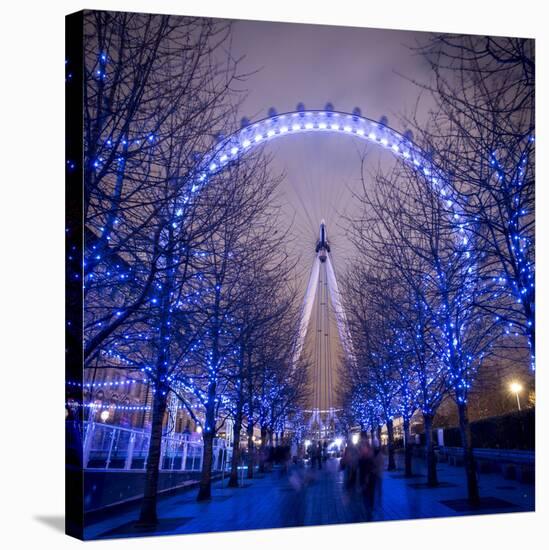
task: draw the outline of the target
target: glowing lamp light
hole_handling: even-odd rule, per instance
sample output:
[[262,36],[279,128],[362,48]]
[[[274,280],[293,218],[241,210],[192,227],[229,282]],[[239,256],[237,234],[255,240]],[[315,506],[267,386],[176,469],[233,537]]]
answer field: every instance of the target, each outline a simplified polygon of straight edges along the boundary
[[351,441],[353,445],[357,445],[359,441],[359,434],[355,433],[351,435]]
[[202,432],[202,428],[201,426],[197,426],[196,431],[196,433],[201,434]]
[[518,393],[522,391],[522,386],[520,383],[516,382],[512,382],[510,385],[510,390],[514,393]]
[[107,410],[103,410],[100,414],[100,418],[102,422],[106,422],[108,419],[110,415],[110,412]]
[[311,445],[311,441],[309,440],[305,440],[304,443],[304,445],[306,449]]

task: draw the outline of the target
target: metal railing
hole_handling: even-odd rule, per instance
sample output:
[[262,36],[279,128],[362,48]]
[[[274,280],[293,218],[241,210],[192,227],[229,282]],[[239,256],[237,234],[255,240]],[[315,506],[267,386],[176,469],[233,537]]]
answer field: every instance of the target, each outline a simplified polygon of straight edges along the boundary
[[[94,422],[83,422],[83,465],[84,469],[106,470],[142,471],[146,469],[150,437],[150,432]],[[187,434],[172,434],[163,437],[161,445],[160,471],[198,472],[202,469],[203,459],[203,442],[199,440],[194,440]],[[230,467],[232,448],[228,447],[224,439],[214,439],[212,471],[227,471]]]

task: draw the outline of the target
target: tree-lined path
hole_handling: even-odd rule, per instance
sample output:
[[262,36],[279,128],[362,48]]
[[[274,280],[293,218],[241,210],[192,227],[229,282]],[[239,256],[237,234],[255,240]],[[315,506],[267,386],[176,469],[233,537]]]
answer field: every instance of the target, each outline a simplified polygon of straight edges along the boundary
[[[535,440],[535,179],[534,42],[518,38],[422,34],[415,45],[401,46],[399,58],[422,60],[402,81],[412,85],[410,93],[388,94],[388,83],[377,91],[339,70],[344,64],[317,58],[332,76],[315,87],[309,59],[298,79],[270,81],[278,72],[270,60],[262,74],[244,60],[258,48],[239,23],[202,18],[92,11],[74,17],[75,28],[84,35],[84,52],[67,56],[67,94],[82,108],[83,149],[67,152],[67,188],[81,189],[77,215],[67,223],[67,304],[76,312],[67,318],[67,379],[66,384],[67,486],[84,488],[67,502],[68,532],[83,538],[216,531],[533,510],[533,491],[495,476],[477,476],[477,470],[500,467],[508,474],[533,481]],[[378,506],[365,509],[361,494],[348,492],[336,458],[342,455],[350,471],[358,465],[362,486]],[[400,64],[379,58],[353,74],[394,73]],[[288,471],[263,472],[267,462],[293,464]],[[356,100],[341,96],[340,84],[361,91]],[[449,452],[462,469],[436,463]],[[334,43],[345,44],[347,29],[334,30]],[[382,455],[386,461],[381,495],[378,480]],[[256,479],[241,482],[240,473],[262,472]],[[405,464],[397,468],[397,449],[404,449]],[[275,41],[282,43],[289,27],[280,28]],[[398,113],[391,125],[383,111]],[[309,467],[328,458],[322,471]]]
[[[337,459],[330,459],[320,471],[307,468],[291,469],[288,475],[277,469],[251,480],[245,480],[244,487],[235,489],[227,488],[227,483],[215,482],[211,501],[198,503],[193,492],[183,492],[160,499],[159,514],[163,519],[156,530],[139,532],[129,525],[135,517],[135,509],[129,509],[122,513],[110,513],[108,518],[87,527],[88,537],[108,538],[121,537],[129,534],[154,535],[168,533],[176,534],[234,530],[305,526],[366,521],[366,514],[358,491],[350,495],[344,488],[344,473],[340,471]],[[451,507],[447,501],[462,501],[467,492],[463,469],[439,464],[440,487],[433,489],[423,488],[424,476],[405,479],[402,470],[386,472],[383,478],[381,501],[376,505],[373,520],[378,521],[469,515],[471,511],[459,511]],[[534,486],[504,479],[498,474],[483,474],[479,478],[482,493],[491,505],[479,508],[478,514],[533,511],[534,507]],[[423,463],[417,461],[418,471],[423,470]]]

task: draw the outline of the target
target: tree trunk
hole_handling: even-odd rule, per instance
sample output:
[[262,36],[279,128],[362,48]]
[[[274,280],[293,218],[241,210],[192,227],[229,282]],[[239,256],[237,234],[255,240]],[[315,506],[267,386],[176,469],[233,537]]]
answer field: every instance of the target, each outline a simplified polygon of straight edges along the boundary
[[[213,443],[216,431],[216,420],[215,416],[216,402],[216,381],[211,380],[208,389],[208,401],[206,405],[205,418],[205,423],[203,433],[203,457],[201,477],[197,499],[199,501],[209,500],[211,497],[211,486],[213,455]],[[216,358],[215,352],[213,355]]]
[[392,471],[396,469],[395,457],[394,444],[394,437],[393,420],[389,419],[387,422],[388,442],[388,470]]
[[434,450],[434,443],[432,433],[433,415],[423,413],[424,420],[425,438],[426,461],[427,465],[427,484],[432,487],[437,486],[438,482],[436,463],[436,458]]
[[382,430],[381,426],[377,426],[376,430],[377,442],[378,440],[378,445],[380,448],[381,449],[382,444],[381,446],[382,439],[381,434]]
[[248,424],[247,434],[248,438],[248,465],[247,478],[251,480],[254,476],[254,473],[255,451],[253,439],[253,424],[251,424],[249,419]]
[[159,473],[162,438],[163,423],[167,402],[167,394],[158,388],[154,395],[153,402],[151,434],[147,458],[146,474],[143,500],[141,505],[140,516],[137,523],[141,526],[153,526],[158,523],[157,510],[157,497]]
[[197,497],[197,501],[205,501],[211,499],[211,481],[212,465],[213,451],[214,429],[207,432],[209,433],[203,432],[203,461],[201,478]]
[[370,431],[371,444],[373,448],[375,445],[375,431],[373,427],[372,427]]
[[412,464],[412,450],[410,434],[410,419],[403,419],[404,443],[405,467],[405,477],[413,477]]
[[267,430],[266,426],[262,425],[261,428],[261,435],[260,454],[259,473],[265,473],[266,453],[267,441]]
[[233,429],[233,451],[231,463],[231,471],[229,480],[228,485],[230,487],[238,487],[238,467],[240,460],[241,453],[240,452],[240,434],[242,426],[242,411],[237,412]]
[[458,403],[459,426],[464,456],[464,466],[467,480],[468,498],[470,505],[477,506],[480,502],[478,486],[478,481],[476,471],[472,445],[470,425],[468,420],[467,407],[466,403]]

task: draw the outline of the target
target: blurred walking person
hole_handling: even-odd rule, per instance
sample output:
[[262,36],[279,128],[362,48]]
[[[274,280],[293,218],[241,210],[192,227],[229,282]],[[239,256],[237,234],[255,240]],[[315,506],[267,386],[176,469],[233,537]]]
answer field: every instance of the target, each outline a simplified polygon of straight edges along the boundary
[[376,471],[377,466],[375,452],[371,446],[365,433],[362,432],[358,450],[358,473],[359,485],[362,497],[366,515],[366,521],[372,521],[375,507],[377,479],[378,475]]
[[358,450],[356,445],[347,445],[341,459],[341,469],[344,470],[345,480],[345,487],[350,493],[355,489],[358,470],[358,461],[359,457]]

